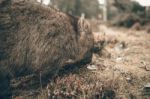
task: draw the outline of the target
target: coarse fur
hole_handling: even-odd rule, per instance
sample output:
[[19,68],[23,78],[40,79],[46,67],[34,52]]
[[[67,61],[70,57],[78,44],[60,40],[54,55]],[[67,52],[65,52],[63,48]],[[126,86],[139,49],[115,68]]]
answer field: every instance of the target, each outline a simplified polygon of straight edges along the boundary
[[[68,64],[73,64],[81,61],[90,62],[92,57],[92,53],[93,43],[94,42],[92,32],[89,24],[86,20],[66,14],[55,9],[43,6],[39,4],[29,0],[0,0],[0,67],[6,72],[5,76],[9,75],[11,77],[9,78],[22,76],[34,73],[37,74],[42,73],[42,75],[54,75],[59,69]],[[68,60],[72,60],[72,61],[68,63]],[[4,76],[0,77],[0,78],[4,78]]]

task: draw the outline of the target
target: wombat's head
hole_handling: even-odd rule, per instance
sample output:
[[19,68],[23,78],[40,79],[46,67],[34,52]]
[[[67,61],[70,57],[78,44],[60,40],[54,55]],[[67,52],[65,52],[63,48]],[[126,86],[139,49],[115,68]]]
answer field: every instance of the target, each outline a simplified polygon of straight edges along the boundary
[[92,57],[92,51],[94,43],[94,37],[93,36],[91,27],[89,22],[85,19],[83,18],[85,17],[80,17],[78,20],[78,32],[80,36],[79,37],[80,52],[81,58],[82,56],[85,60],[86,61],[90,61]]
[[86,36],[84,35],[89,35],[90,34],[91,35],[92,34],[92,30],[90,25],[88,21],[85,19],[83,18],[85,17],[80,17],[78,21],[78,32],[80,33],[81,37]]

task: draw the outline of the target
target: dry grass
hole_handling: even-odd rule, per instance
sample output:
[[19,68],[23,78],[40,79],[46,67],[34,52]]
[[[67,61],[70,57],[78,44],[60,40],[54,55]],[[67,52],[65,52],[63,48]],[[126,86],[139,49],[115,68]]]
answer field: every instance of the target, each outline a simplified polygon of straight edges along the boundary
[[[107,52],[105,53],[110,53],[111,55],[112,56],[108,57],[99,56],[99,54],[94,54],[93,56],[92,63],[88,64],[97,66],[97,70],[88,70],[85,65],[81,68],[74,69],[70,72],[66,74],[66,70],[64,75],[59,76],[54,79],[49,81],[49,82],[46,86],[41,89],[38,89],[38,94],[22,94],[23,98],[19,98],[17,97],[14,99],[149,99],[149,95],[144,93],[143,88],[144,84],[150,82],[150,73],[145,67],[150,65],[149,61],[150,57],[149,58],[150,51],[148,50],[150,47],[148,43],[149,43],[150,37],[149,39],[149,34],[144,32],[145,31],[137,31],[120,29],[120,30],[113,28],[109,29],[105,27],[105,29],[103,26],[99,28],[101,28],[101,32],[105,32],[106,34],[107,35],[99,34],[94,35],[96,36],[96,40],[105,41],[105,47],[104,47]],[[115,41],[113,39],[118,42],[113,42],[111,41]],[[102,35],[102,39],[101,36],[99,35]],[[108,34],[111,33],[110,35]]]

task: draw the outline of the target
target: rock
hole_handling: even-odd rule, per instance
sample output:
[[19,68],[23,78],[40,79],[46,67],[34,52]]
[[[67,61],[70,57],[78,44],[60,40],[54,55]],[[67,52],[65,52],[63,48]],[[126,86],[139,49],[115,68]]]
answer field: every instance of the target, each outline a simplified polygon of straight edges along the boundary
[[99,68],[95,65],[89,65],[86,67],[90,70],[97,70]]
[[148,84],[145,84],[142,92],[143,96],[150,96],[150,83],[146,83]]
[[148,83],[144,85],[144,88],[149,88],[150,90],[150,83]]

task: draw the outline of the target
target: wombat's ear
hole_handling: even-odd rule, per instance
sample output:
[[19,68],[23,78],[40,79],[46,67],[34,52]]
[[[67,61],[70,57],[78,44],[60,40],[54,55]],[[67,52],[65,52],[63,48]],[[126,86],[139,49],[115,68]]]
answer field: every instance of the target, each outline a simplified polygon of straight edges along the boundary
[[91,31],[91,27],[88,21],[86,20],[85,20],[84,16],[83,16],[79,18],[78,23],[78,30],[80,33],[84,33],[82,32],[86,33],[90,33]]

